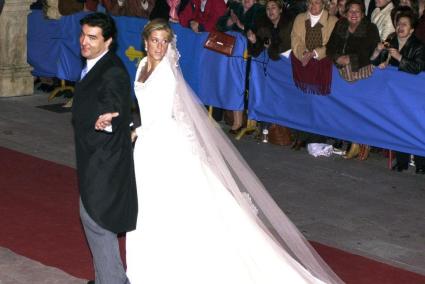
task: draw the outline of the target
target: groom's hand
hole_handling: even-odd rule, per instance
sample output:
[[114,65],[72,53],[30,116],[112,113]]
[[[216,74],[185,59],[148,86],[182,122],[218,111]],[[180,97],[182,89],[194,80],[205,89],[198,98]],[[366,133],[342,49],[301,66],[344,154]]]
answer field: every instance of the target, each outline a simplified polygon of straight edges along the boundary
[[107,131],[112,132],[112,130],[107,128],[111,128],[111,125],[112,119],[119,116],[119,113],[117,112],[113,112],[115,113],[106,113],[99,116],[95,124],[95,129],[101,131]]

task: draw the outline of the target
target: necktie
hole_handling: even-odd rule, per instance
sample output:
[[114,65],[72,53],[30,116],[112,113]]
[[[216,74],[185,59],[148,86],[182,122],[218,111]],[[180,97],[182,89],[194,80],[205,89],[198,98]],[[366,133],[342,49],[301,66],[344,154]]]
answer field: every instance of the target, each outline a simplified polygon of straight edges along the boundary
[[81,80],[85,77],[88,72],[88,70],[87,65],[85,65],[81,72],[80,80]]

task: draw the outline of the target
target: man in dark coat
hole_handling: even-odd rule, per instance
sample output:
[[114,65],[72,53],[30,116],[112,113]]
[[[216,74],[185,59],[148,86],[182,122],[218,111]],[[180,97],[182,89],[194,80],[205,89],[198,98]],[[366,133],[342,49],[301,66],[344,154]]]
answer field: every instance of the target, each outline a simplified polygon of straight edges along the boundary
[[0,0],[0,15],[1,15],[4,4],[4,0]]
[[116,33],[116,28],[112,18],[102,13],[94,13],[86,16],[80,21],[81,27],[80,44],[82,56],[87,59],[86,66],[82,71],[81,80],[76,84],[72,114],[75,136],[75,142],[80,195],[80,216],[93,257],[96,278],[94,283],[111,284],[118,284],[129,283],[120,257],[117,234],[135,229],[137,214],[137,200],[130,130],[131,116],[131,90],[129,76],[122,62],[110,49]]

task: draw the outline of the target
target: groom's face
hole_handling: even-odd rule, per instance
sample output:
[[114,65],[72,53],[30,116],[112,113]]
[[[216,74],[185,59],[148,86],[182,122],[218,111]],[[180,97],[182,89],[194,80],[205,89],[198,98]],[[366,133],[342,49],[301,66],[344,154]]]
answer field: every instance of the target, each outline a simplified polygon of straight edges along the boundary
[[105,40],[102,34],[102,29],[99,27],[93,27],[86,24],[82,26],[80,37],[80,43],[81,53],[84,58],[89,59],[93,59],[99,56],[103,53],[108,50],[112,42],[112,38]]
[[167,51],[169,43],[169,34],[167,31],[163,30],[156,30],[151,33],[149,37],[145,43],[145,50],[146,48],[148,58],[155,61],[160,62],[165,55]]

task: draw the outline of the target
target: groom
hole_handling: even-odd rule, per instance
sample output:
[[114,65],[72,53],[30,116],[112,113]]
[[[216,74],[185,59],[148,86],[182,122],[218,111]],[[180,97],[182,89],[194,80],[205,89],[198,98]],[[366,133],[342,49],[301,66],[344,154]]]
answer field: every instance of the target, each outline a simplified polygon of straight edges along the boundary
[[120,255],[117,234],[135,229],[137,214],[137,196],[135,182],[132,147],[130,136],[131,108],[130,81],[129,76],[122,62],[110,49],[114,42],[116,28],[113,19],[109,16],[102,13],[92,13],[80,20],[81,27],[80,42],[81,54],[86,60],[86,65],[82,72],[80,81],[76,84],[72,112],[72,117],[74,128],[76,153],[80,195],[80,216],[89,246],[92,253],[95,271],[95,283],[102,284],[123,284],[128,282]]

